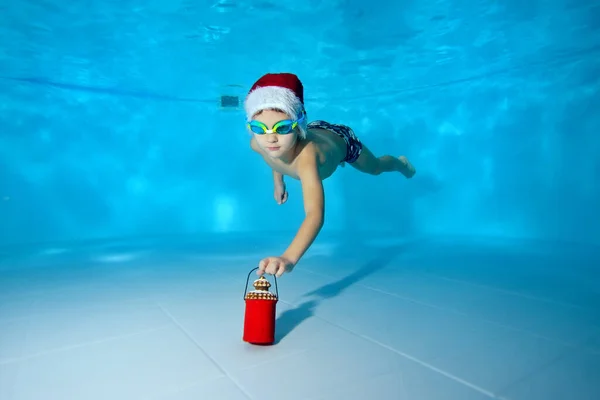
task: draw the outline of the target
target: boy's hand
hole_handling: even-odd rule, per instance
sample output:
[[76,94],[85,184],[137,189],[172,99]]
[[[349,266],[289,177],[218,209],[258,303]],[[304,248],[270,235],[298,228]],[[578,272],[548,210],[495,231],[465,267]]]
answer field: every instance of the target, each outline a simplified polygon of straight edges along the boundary
[[285,183],[282,182],[281,184],[275,184],[274,196],[277,203],[281,205],[282,204],[286,202],[288,197],[288,193],[286,189]]
[[267,257],[260,261],[259,265],[259,269],[257,271],[257,275],[261,276],[266,273],[280,277],[285,272],[290,272],[294,268],[294,264],[290,261],[284,258],[280,257]]

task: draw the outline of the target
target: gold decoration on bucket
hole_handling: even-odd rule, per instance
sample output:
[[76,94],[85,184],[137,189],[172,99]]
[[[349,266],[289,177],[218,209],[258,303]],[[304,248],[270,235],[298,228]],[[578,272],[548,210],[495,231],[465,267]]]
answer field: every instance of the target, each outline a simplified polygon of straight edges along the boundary
[[268,291],[271,286],[270,282],[262,275],[260,278],[254,281],[253,285],[255,290],[247,293],[244,299],[256,299],[271,300],[275,300],[278,298],[275,294]]

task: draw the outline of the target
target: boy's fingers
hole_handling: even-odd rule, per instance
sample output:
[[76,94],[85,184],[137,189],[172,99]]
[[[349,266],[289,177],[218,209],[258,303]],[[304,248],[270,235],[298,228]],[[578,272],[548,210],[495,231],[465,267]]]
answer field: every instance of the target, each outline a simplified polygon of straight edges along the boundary
[[259,262],[259,268],[256,275],[262,275],[266,273],[271,275],[275,275],[277,277],[281,277],[286,271],[286,264],[277,258],[273,258],[269,257],[269,258],[264,259]]
[[275,275],[277,272],[277,268],[278,264],[275,262],[271,262],[273,263],[269,263],[269,264],[267,267],[267,273],[272,274],[270,275]]
[[264,272],[267,266],[267,261],[265,260],[261,260],[259,263],[259,269],[257,270],[257,274],[260,275],[264,274]]
[[277,277],[281,277],[285,271],[285,266],[284,264],[280,264],[278,268],[278,270],[276,275]]

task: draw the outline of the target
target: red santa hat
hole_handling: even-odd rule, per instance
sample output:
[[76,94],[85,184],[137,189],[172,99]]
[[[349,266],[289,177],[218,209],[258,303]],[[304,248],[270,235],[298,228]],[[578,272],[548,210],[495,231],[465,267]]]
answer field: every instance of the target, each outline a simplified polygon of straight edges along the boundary
[[[290,118],[295,119],[299,118],[304,112],[304,92],[302,83],[296,75],[289,73],[268,73],[256,81],[250,90],[245,101],[245,110],[247,118],[250,119],[258,112],[266,109],[278,109],[286,113]],[[301,137],[305,137],[307,122],[305,117],[298,125]]]

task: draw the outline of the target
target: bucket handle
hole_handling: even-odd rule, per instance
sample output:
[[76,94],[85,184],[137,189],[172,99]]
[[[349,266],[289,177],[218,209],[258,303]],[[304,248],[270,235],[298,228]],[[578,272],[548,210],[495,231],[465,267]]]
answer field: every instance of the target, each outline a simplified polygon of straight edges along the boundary
[[[258,269],[258,267],[256,267],[249,272],[247,279],[243,298],[245,299],[247,292],[248,285],[250,276],[252,273],[254,271]],[[276,295],[278,299],[279,297],[278,292],[277,281],[276,277],[277,276],[273,275],[275,285]]]

